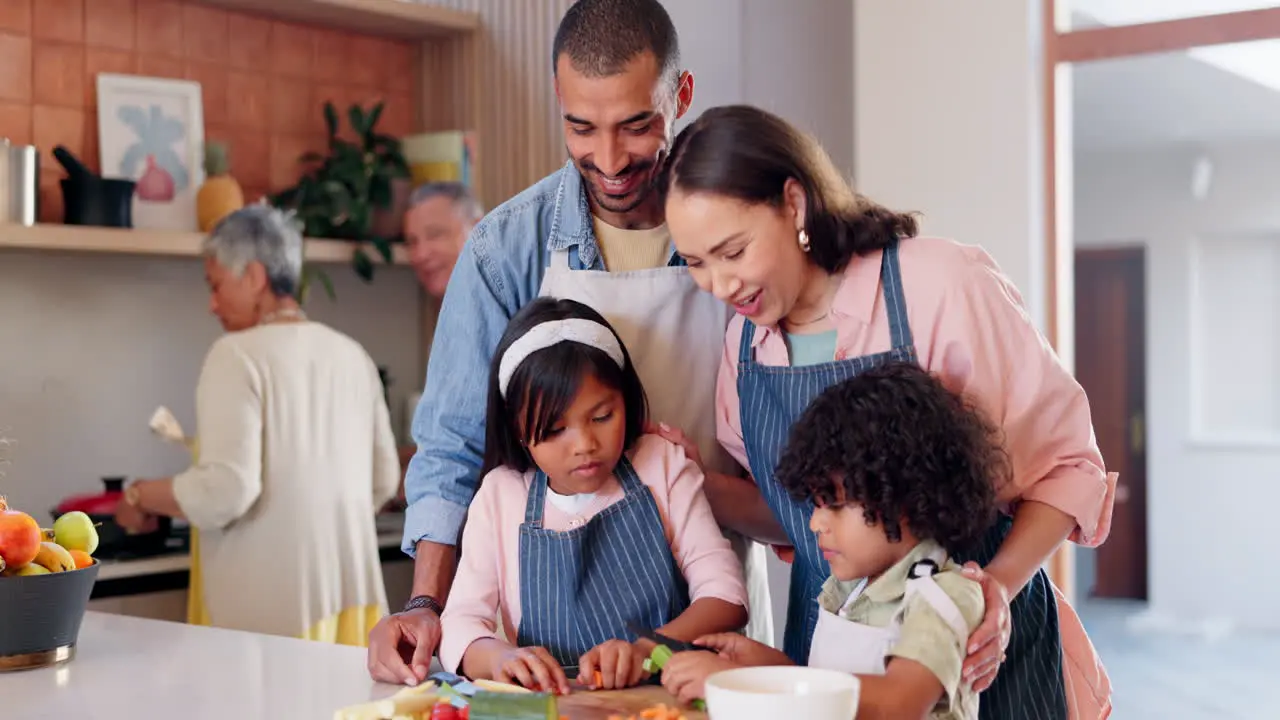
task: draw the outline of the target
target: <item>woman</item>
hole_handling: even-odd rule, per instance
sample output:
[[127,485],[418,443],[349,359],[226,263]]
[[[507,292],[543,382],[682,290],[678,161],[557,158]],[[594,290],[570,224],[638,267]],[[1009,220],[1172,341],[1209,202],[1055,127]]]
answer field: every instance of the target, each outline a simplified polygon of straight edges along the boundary
[[116,517],[124,527],[144,527],[158,515],[185,517],[199,533],[198,551],[193,558],[193,621],[234,629],[363,646],[371,628],[387,610],[374,522],[376,510],[395,494],[401,473],[379,374],[368,354],[352,339],[307,318],[294,299],[302,268],[302,236],[282,212],[261,204],[236,211],[218,224],[204,242],[206,279],[211,293],[210,308],[227,332],[209,349],[196,391],[200,455],[191,468],[173,478],[137,481],[128,487]]
[[708,495],[721,522],[763,541],[783,537],[795,548],[784,650],[795,662],[806,662],[818,611],[816,599],[829,570],[808,526],[813,506],[791,501],[772,475],[789,428],[813,397],[832,384],[890,360],[913,361],[938,374],[951,389],[965,393],[1001,425],[1013,469],[1013,482],[996,490],[1007,512],[967,558],[1007,591],[988,598],[987,618],[971,639],[965,679],[983,674],[972,651],[997,629],[1008,596],[1012,627],[1004,663],[982,698],[982,718],[1101,717],[1109,711],[1109,683],[1079,622],[1040,568],[1064,540],[1097,546],[1108,533],[1115,477],[1104,472],[1084,394],[1028,319],[1017,291],[983,250],[942,239],[917,238],[914,218],[891,211],[853,193],[816,142],[772,114],[749,106],[711,108],[681,133],[673,145],[663,181],[668,226],[698,285],[738,311],[728,329],[717,394],[719,440],[753,475],[754,484],[723,476],[708,478]]

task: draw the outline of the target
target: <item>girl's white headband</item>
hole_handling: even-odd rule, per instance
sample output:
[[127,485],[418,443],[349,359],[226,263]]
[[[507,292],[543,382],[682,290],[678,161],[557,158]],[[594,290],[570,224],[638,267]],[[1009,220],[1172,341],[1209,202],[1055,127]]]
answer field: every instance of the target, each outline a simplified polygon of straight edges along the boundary
[[596,348],[604,352],[622,369],[625,364],[625,357],[621,346],[613,332],[605,326],[587,319],[565,319],[539,324],[511,344],[503,356],[499,365],[498,382],[501,395],[505,398],[510,380],[515,371],[528,356],[537,351],[564,342],[574,342]]

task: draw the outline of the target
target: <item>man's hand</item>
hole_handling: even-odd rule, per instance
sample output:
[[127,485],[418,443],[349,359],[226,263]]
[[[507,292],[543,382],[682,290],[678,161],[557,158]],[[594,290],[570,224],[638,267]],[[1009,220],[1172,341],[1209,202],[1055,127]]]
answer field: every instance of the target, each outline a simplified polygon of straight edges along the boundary
[[[631,643],[618,639],[612,639],[593,648],[583,655],[579,662],[580,675],[579,682],[588,687],[599,690],[608,690],[628,688],[637,685],[647,674],[643,668],[644,660],[648,655]],[[595,682],[597,671],[600,677],[600,683]]]
[[429,672],[430,663],[439,643],[441,635],[440,618],[431,609],[419,608],[383,617],[370,633],[367,665],[371,676],[375,681],[414,686],[424,681]]
[[968,654],[964,662],[962,679],[970,684],[976,692],[982,692],[991,686],[1004,659],[1011,633],[1011,625],[1008,592],[1000,581],[980,568],[974,562],[964,564],[963,575],[982,584],[985,606],[984,620],[969,638]]

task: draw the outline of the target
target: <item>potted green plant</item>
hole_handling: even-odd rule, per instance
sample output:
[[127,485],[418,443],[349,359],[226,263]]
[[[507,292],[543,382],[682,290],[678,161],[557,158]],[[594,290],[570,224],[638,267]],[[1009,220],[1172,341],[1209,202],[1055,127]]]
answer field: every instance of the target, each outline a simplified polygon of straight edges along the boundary
[[[271,196],[272,205],[295,212],[307,237],[350,240],[359,243],[353,254],[353,268],[364,281],[372,281],[375,263],[362,245],[370,243],[387,263],[392,261],[392,244],[400,240],[395,205],[404,195],[410,173],[398,139],[378,132],[376,127],[384,106],[380,101],[367,111],[357,103],[348,108],[347,117],[354,135],[351,140],[339,136],[339,114],[331,102],[325,102],[324,113],[328,137],[328,155],[308,151],[300,159],[307,169],[295,185]],[[332,288],[321,271],[309,270],[304,276],[304,289],[312,276],[321,278],[332,297]]]

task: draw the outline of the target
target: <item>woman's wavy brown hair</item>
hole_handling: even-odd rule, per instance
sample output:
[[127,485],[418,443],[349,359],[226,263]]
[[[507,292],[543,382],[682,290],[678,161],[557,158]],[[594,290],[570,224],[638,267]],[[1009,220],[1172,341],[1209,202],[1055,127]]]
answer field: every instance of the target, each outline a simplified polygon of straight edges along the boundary
[[806,197],[805,230],[810,240],[810,256],[818,266],[831,273],[842,271],[854,256],[881,250],[897,239],[915,236],[919,232],[914,214],[894,212],[854,192],[817,141],[782,118],[760,108],[746,105],[729,105],[707,109],[698,119],[681,131],[674,142],[657,183],[664,198],[674,189],[689,193],[704,192],[729,197],[750,204],[765,203],[778,208],[783,206],[785,181],[793,178],[802,186]]

